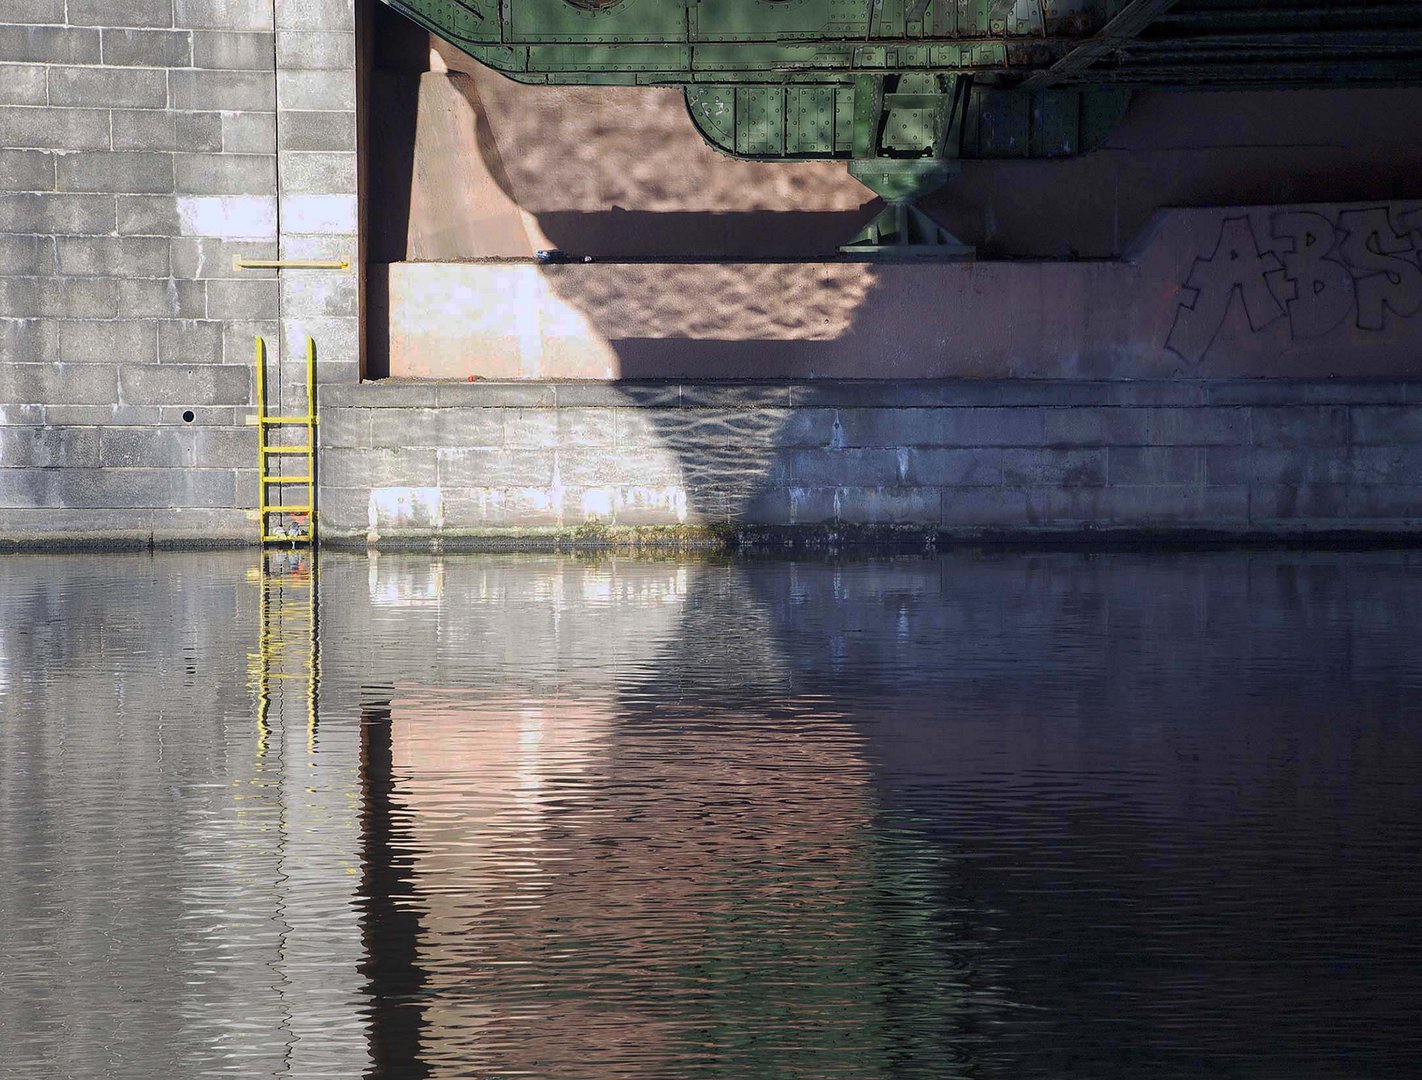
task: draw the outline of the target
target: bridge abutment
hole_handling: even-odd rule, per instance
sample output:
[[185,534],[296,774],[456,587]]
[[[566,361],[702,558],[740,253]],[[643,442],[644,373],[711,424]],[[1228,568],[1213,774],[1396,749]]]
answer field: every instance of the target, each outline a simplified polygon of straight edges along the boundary
[[[268,341],[275,409],[304,403],[305,338],[316,339],[323,414],[320,500],[327,537],[346,543],[472,543],[608,537],[635,528],[639,543],[782,529],[879,536],[1412,534],[1422,529],[1422,255],[1422,156],[1411,128],[1422,94],[1409,90],[1146,98],[1102,151],[1070,162],[970,162],[934,211],[988,257],[976,264],[849,262],[831,253],[873,207],[838,165],[733,162],[700,143],[676,90],[520,87],[471,66],[376,5],[343,0],[0,5],[0,544],[251,544],[258,488],[252,341]],[[345,263],[338,269],[244,269],[250,261]],[[565,262],[536,261],[541,248],[562,249]]]

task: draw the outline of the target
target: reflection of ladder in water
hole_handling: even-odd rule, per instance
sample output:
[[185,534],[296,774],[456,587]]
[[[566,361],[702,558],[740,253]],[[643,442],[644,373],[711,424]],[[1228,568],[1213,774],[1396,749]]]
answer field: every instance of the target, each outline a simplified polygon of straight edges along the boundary
[[293,719],[293,712],[305,717],[308,752],[314,752],[318,720],[318,697],[321,668],[319,629],[319,565],[316,551],[263,553],[261,566],[250,571],[248,577],[259,585],[257,648],[249,657],[249,681],[256,698],[259,757],[266,755],[273,717],[282,722]]
[[[266,378],[266,342],[258,336],[255,359],[258,439],[259,447],[259,520],[263,543],[313,544],[316,538],[315,475],[316,410],[315,383],[316,353],[314,339],[307,338],[306,411],[304,415],[269,415],[267,411]],[[302,442],[285,444],[276,437],[284,429],[299,429]],[[304,473],[285,473],[283,462],[304,461]],[[284,494],[294,488],[302,492],[295,502],[287,502]],[[289,519],[287,525],[280,522],[282,517]]]

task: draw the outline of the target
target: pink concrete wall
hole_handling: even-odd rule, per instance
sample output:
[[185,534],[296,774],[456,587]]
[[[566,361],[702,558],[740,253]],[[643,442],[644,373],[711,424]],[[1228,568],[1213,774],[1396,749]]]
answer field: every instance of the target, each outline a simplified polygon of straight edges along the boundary
[[374,268],[390,299],[390,374],[405,377],[484,378],[1085,377],[1089,378],[1415,376],[1422,374],[1422,202],[1164,211],[1128,261],[871,264],[847,262],[597,263],[545,266],[528,263],[408,263]]

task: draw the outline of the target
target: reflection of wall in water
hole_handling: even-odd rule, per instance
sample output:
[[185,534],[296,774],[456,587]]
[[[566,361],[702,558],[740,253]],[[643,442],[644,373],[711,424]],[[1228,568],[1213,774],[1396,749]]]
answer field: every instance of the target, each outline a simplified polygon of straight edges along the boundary
[[[553,1071],[662,1076],[713,1067],[742,1068],[742,1076],[814,1061],[822,1074],[881,1075],[891,1044],[930,1060],[957,1007],[942,985],[911,986],[917,1004],[891,1007],[875,996],[893,972],[910,985],[919,969],[902,958],[938,944],[925,912],[912,911],[916,884],[900,872],[923,861],[910,834],[880,831],[859,738],[819,699],[781,701],[777,715],[726,713],[664,660],[675,630],[696,625],[689,599],[709,592],[740,606],[744,621],[717,653],[765,691],[783,680],[738,569],[729,566],[529,559],[437,561],[381,557],[372,573],[372,597],[380,608],[408,613],[409,626],[498,623],[517,641],[524,660],[512,667],[468,638],[456,649],[437,639],[421,681],[401,685],[369,738],[389,740],[389,812],[400,832],[388,856],[399,865],[400,910],[419,915],[413,941],[373,943],[405,957],[398,978],[419,986],[421,1011],[388,1018],[436,1076],[517,1069],[533,1056]],[[625,694],[639,684],[670,709],[627,717]],[[776,1046],[741,1037],[769,1026],[785,1033]],[[630,640],[607,627],[646,624]],[[437,579],[442,611],[425,605]]]
[[[257,586],[247,577],[251,555],[9,558],[0,581],[0,647],[18,678],[0,687],[0,944],[6,976],[0,988],[0,1044],[15,1075],[199,1076],[232,1067],[246,1075],[352,1077],[364,1073],[366,1056],[354,868],[357,852],[355,727],[328,724],[316,755],[309,752],[305,709],[272,711],[264,750],[246,677],[256,630]],[[21,1056],[45,1045],[42,1060]]]

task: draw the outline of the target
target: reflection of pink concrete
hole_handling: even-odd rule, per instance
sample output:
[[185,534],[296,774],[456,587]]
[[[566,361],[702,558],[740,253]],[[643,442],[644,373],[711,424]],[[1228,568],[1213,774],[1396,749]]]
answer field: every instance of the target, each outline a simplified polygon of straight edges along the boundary
[[[392,376],[501,378],[1050,377],[1054,378],[1412,376],[1422,372],[1422,280],[1410,226],[1420,218],[1416,204],[1179,210],[1162,214],[1133,262],[925,264],[793,263],[394,264],[389,268]],[[1349,232],[1373,226],[1386,233],[1380,244]]]

